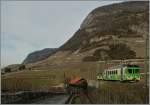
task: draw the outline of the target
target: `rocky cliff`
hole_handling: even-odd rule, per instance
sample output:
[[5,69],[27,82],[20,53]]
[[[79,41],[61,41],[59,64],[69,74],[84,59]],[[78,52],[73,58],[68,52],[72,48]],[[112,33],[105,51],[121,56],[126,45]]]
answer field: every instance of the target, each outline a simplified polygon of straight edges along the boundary
[[110,5],[97,8],[91,12],[89,14],[82,23],[80,27],[76,33],[74,34],[72,38],[68,40],[65,44],[60,47],[60,50],[76,50],[80,48],[83,49],[93,47],[91,48],[96,47],[103,44],[102,42],[106,43],[107,41],[122,38],[137,38],[141,39],[145,37],[148,33],[148,22],[149,16],[148,18],[149,12],[149,5],[147,1],[135,1],[131,2],[126,2]]
[[144,58],[145,56],[145,41],[147,34],[148,36],[149,22],[149,5],[148,1],[131,1],[129,2],[125,2],[99,7],[90,12],[83,22],[82,22],[80,27],[70,39],[58,49],[56,53],[44,60],[33,64],[30,64],[30,66],[38,68],[39,67],[45,67],[43,68],[50,67],[63,66],[72,62],[73,63],[77,62],[90,61],[108,60],[117,59],[127,59]]

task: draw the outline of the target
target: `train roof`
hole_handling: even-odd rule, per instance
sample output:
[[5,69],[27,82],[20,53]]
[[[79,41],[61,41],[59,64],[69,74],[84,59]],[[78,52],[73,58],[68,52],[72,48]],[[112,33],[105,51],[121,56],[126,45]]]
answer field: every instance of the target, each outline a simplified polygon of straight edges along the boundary
[[114,69],[117,69],[123,67],[135,67],[139,68],[139,66],[137,65],[123,64],[122,65],[118,65],[116,66],[110,67],[107,69],[104,70]]

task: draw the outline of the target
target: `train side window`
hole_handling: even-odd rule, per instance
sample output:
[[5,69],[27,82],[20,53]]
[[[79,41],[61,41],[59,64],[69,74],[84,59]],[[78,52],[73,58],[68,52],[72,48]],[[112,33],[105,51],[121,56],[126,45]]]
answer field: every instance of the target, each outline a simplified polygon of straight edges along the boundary
[[132,69],[128,69],[128,72],[131,73],[132,73]]
[[116,74],[118,74],[117,70],[116,69]]

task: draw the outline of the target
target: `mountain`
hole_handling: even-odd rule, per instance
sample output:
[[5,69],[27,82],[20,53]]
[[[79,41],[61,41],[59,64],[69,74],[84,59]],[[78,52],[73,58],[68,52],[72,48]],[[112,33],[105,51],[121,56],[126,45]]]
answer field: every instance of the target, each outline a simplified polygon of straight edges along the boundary
[[96,44],[95,47],[101,43],[103,38],[106,40],[107,38],[111,40],[111,35],[112,37],[121,38],[128,38],[141,37],[141,38],[145,37],[146,34],[148,34],[148,22],[149,16],[148,18],[149,12],[149,6],[148,1],[133,1],[131,2],[126,2],[115,4],[110,5],[101,7],[95,9],[91,12],[89,14],[85,19],[78,30],[73,36],[72,38],[68,40],[65,44],[61,46],[60,50],[76,50],[80,48],[83,49],[91,47],[94,44]]
[[68,66],[75,63],[80,63],[86,61],[95,61],[112,60],[127,59],[144,58],[145,56],[145,40],[148,34],[149,24],[149,2],[147,1],[129,1],[127,2],[123,2],[99,7],[90,12],[81,24],[80,28],[79,28],[71,38],[59,48],[57,50],[53,55],[48,57],[47,59],[34,63],[29,64],[28,66],[30,67],[37,68],[41,68],[43,67],[45,69],[51,67],[64,66]]
[[29,54],[23,62],[23,64],[33,63],[43,60],[47,58],[54,53],[57,49],[58,48],[45,48],[45,49],[33,52]]

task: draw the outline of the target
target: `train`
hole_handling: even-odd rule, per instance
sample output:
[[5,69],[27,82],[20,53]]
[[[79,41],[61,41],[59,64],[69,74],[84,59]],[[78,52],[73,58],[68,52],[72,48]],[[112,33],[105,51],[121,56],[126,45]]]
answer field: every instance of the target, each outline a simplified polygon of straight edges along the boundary
[[141,68],[137,65],[120,65],[115,67],[111,67],[107,69],[106,69],[100,74],[98,74],[96,78],[98,79],[96,80],[106,80],[110,81],[108,80],[117,81],[140,81],[141,76],[140,73]]

